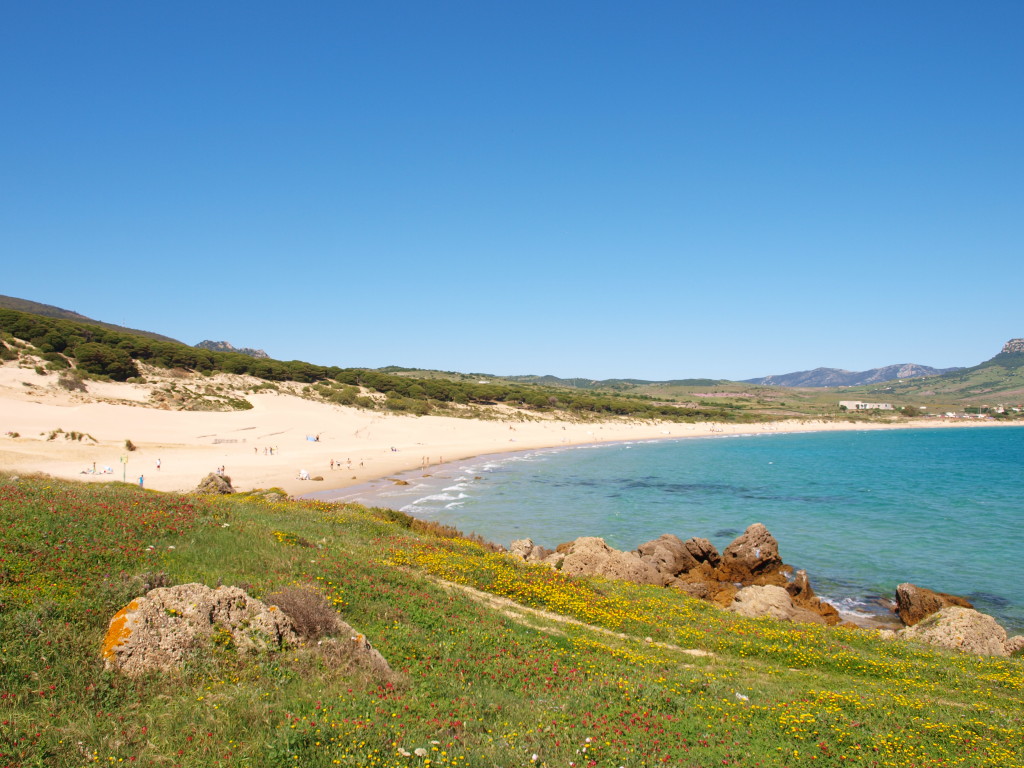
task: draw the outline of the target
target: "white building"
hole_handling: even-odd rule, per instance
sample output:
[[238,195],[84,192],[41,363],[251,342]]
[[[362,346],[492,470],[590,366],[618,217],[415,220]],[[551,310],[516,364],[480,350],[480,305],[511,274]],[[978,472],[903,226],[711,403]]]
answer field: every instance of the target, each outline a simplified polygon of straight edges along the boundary
[[872,410],[893,410],[893,405],[890,403],[871,403],[859,401],[839,401],[839,406],[848,410],[855,411]]

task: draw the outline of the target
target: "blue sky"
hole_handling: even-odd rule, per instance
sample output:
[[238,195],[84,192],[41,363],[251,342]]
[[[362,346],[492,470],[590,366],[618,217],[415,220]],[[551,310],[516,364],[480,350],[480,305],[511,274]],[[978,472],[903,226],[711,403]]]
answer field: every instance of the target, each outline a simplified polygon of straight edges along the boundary
[[661,379],[691,377],[742,378],[827,366],[858,370],[905,361],[940,366],[975,364],[1024,331],[1021,296],[1024,244],[1024,2],[412,2],[8,3],[0,13],[0,291],[195,343],[206,338],[265,348],[273,357],[347,366],[401,365],[471,372]]

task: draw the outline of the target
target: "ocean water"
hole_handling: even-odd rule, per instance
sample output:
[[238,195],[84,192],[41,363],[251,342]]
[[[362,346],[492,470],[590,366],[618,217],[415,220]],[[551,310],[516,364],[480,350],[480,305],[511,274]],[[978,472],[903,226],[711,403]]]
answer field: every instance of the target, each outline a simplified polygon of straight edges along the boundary
[[315,494],[321,498],[357,500],[449,524],[507,546],[514,539],[527,537],[549,548],[583,535],[601,536],[614,548],[629,550],[664,533],[707,537],[721,550],[750,524],[761,521],[777,537],[784,562],[807,570],[817,592],[845,610],[872,612],[904,581],[968,597],[980,611],[994,615],[1009,631],[1024,632],[1024,428],[935,429],[713,437],[540,450],[478,458],[403,475],[410,485],[398,486],[386,481],[355,489]]

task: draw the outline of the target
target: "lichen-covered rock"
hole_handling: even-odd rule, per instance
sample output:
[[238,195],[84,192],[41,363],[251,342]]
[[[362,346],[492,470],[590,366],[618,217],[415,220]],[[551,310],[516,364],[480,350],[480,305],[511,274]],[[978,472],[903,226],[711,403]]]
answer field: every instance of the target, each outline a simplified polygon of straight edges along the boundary
[[215,494],[230,494],[235,492],[233,488],[229,477],[215,473],[210,473],[201,481],[195,490],[196,493]]
[[738,590],[727,610],[751,618],[766,616],[784,621],[795,621],[809,623],[824,623],[824,619],[819,614],[796,606],[785,588],[773,585],[754,585]]
[[102,655],[108,668],[118,669],[132,676],[152,671],[167,670],[178,666],[188,652],[200,644],[212,642],[235,648],[241,653],[263,650],[276,650],[299,641],[290,621],[283,612],[249,596],[241,588],[224,586],[216,589],[194,583],[165,588],[157,588],[134,600],[112,618],[103,644]]
[[[763,524],[755,523],[750,526],[723,551],[718,571],[720,580],[735,582],[746,585],[752,584],[760,578],[763,582],[764,577],[777,577],[784,566],[779,554],[777,541]],[[780,586],[786,582],[783,576]]]
[[643,584],[665,585],[666,578],[653,565],[640,559],[635,553],[628,553],[615,550],[608,546],[602,538],[594,537],[579,537],[564,552],[561,570],[569,576],[584,576],[595,575]]
[[928,616],[933,614],[948,606],[957,606],[970,609],[974,606],[964,598],[954,595],[934,591],[908,583],[902,583],[896,587],[896,611],[903,623],[909,626],[913,626]]
[[1006,632],[992,617],[972,609],[959,606],[948,606],[927,617],[913,626],[900,630],[896,635],[909,640],[915,640],[945,648],[976,654],[996,656],[1009,656]]

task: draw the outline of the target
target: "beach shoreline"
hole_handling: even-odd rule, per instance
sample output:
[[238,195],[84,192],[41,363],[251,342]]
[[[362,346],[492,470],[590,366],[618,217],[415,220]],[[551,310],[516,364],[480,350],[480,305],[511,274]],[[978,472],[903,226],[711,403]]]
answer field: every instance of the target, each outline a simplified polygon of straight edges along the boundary
[[[6,364],[0,368],[0,468],[15,473],[40,472],[63,478],[90,481],[125,480],[154,490],[182,492],[193,490],[203,477],[222,468],[237,491],[278,488],[293,496],[340,490],[414,470],[436,471],[439,466],[480,456],[532,450],[639,441],[765,434],[920,428],[981,428],[1004,426],[1003,422],[926,419],[886,422],[839,422],[809,419],[744,424],[660,422],[627,419],[586,422],[523,413],[510,408],[495,408],[491,419],[408,415],[360,409],[315,401],[287,389],[245,395],[252,409],[223,411],[175,410],[152,406],[151,396],[156,384],[89,382],[89,393],[66,392],[54,385],[57,377]],[[239,390],[252,383],[223,375],[202,379],[203,383],[225,380]],[[323,480],[300,480],[302,472]]]

